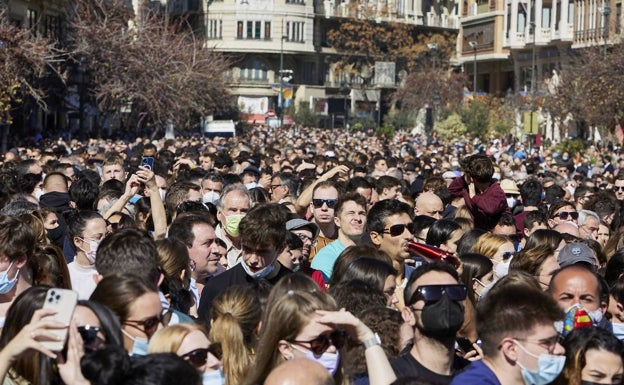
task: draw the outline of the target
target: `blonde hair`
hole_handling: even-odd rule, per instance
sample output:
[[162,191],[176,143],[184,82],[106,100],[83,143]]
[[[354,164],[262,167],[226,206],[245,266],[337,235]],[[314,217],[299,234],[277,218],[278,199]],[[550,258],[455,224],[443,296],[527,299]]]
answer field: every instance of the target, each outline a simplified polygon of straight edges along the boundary
[[262,317],[262,307],[256,291],[251,286],[233,286],[216,297],[213,302],[211,310],[211,327],[209,335],[210,340],[221,344],[223,354],[222,358],[223,370],[226,381],[224,385],[238,385],[246,374],[253,361],[256,342],[256,331]]
[[178,323],[180,324],[171,325],[157,331],[151,338],[149,342],[148,349],[148,354],[157,353],[174,353],[176,354],[186,336],[194,331],[199,331],[205,334],[208,339],[207,334],[203,326],[197,324],[187,323]]
[[490,259],[496,254],[498,250],[503,244],[511,242],[507,237],[500,235],[487,233],[480,236],[477,241],[473,247],[473,252],[484,255]]

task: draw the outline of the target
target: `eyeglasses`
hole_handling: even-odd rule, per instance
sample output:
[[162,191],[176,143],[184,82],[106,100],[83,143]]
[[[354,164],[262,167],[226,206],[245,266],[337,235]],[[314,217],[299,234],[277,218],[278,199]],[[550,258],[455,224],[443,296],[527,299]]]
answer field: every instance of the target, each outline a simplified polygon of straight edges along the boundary
[[299,233],[295,233],[300,239],[301,241],[305,243],[306,241],[313,242],[314,240],[314,238],[306,235],[304,234]]
[[214,356],[219,360],[223,359],[222,358],[222,348],[220,343],[216,342],[211,344],[208,348],[204,348],[196,349],[190,352],[186,353],[181,356],[184,359],[188,360],[191,364],[197,368],[201,367],[206,364],[208,357],[208,352]]
[[462,284],[456,284],[452,285],[427,285],[419,286],[412,295],[407,305],[410,305],[416,302],[420,299],[422,299],[427,302],[434,302],[439,301],[444,293],[445,293],[450,300],[457,301],[464,301],[467,295],[467,287]]
[[84,349],[87,351],[93,351],[98,350],[104,346],[105,341],[97,335],[101,328],[93,326],[87,325],[77,327],[78,331],[82,337]]
[[507,260],[512,257],[516,255],[518,253],[514,252],[511,252],[507,251],[509,252],[504,252],[502,255],[503,260]]
[[624,186],[613,186],[612,190],[615,191],[620,191],[624,190]]
[[395,237],[403,234],[406,229],[411,233],[409,234],[413,234],[413,230],[412,225],[411,223],[407,224],[396,224],[391,226],[387,229],[383,229],[383,233],[389,233],[391,237]]
[[570,217],[574,220],[576,220],[578,217],[578,212],[567,212],[563,211],[565,212],[558,212],[560,213],[556,214],[555,215],[556,218],[557,216],[562,220],[567,220],[569,216]]
[[322,204],[327,204],[327,208],[333,209],[337,201],[337,199],[314,199],[313,198],[312,203],[315,208],[320,208],[324,205]]
[[550,355],[555,349],[557,344],[563,344],[564,337],[560,334],[558,334],[551,337],[546,338],[538,340],[525,339],[521,338],[514,338],[515,340],[520,341],[536,344],[546,349]]
[[158,326],[162,319],[162,315],[158,315],[156,316],[150,317],[144,320],[138,321],[140,320],[125,320],[124,324],[135,328],[141,331],[147,335],[150,336],[155,332]]
[[300,341],[294,340],[290,342],[299,344],[304,343],[310,345],[309,350],[313,352],[317,356],[321,355],[333,344],[338,350],[344,345],[345,339],[345,335],[344,331],[338,330],[329,334],[324,334],[320,335],[314,339],[307,341]]

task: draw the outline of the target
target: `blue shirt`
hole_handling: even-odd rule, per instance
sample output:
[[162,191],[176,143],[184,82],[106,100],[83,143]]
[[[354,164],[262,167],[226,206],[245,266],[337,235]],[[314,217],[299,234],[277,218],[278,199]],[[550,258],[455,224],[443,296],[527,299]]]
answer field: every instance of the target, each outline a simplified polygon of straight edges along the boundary
[[478,360],[471,363],[465,370],[454,377],[450,385],[502,385],[494,373],[482,360]]
[[311,268],[322,272],[325,282],[329,282],[333,271],[333,267],[340,253],[346,249],[346,248],[338,239],[328,244],[317,252],[312,261]]

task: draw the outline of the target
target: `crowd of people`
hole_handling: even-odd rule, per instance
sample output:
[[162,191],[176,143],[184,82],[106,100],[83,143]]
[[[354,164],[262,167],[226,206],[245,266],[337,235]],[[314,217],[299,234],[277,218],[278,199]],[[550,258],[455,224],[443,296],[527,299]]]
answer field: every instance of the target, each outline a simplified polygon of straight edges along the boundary
[[[390,139],[363,132],[265,128],[234,138],[117,141],[93,139],[88,142],[43,141],[38,148],[15,147],[4,154],[0,171],[0,374],[3,384],[94,384],[312,385],[469,384],[622,384],[624,375],[624,157],[615,149],[591,146],[577,154],[545,147],[529,150],[510,138],[487,141],[467,136],[449,144],[434,136],[399,134]],[[78,300],[69,325],[56,321],[55,312],[43,306],[50,287],[76,291]],[[49,348],[63,334],[62,349]]]

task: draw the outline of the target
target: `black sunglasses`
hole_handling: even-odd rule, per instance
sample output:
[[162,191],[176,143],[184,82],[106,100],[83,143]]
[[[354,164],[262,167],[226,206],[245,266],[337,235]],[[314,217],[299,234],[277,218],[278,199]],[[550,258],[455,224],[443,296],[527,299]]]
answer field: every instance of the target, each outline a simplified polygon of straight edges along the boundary
[[309,350],[315,354],[313,355],[319,356],[323,354],[332,344],[338,349],[343,348],[346,336],[344,331],[340,330],[336,330],[330,334],[324,334],[320,335],[314,339],[307,341],[300,341],[294,340],[290,342],[301,344],[302,343],[310,345]]
[[123,323],[130,326],[131,326],[145,333],[146,335],[151,336],[155,331],[162,319],[162,315],[157,315],[159,316],[154,316],[141,321],[133,320],[128,320]]
[[406,229],[411,233],[409,234],[414,234],[411,222],[410,224],[396,224],[391,226],[387,229],[383,229],[383,233],[387,233],[391,235],[389,236],[395,237],[403,234]]
[[410,305],[416,302],[420,299],[422,299],[427,302],[434,302],[439,301],[444,293],[445,293],[450,300],[457,301],[464,301],[467,295],[467,287],[462,284],[456,284],[452,285],[427,285],[419,286],[412,295],[408,304]]
[[567,220],[568,216],[575,220],[578,218],[578,212],[564,212],[566,211],[555,214],[562,220]]
[[106,224],[106,225],[111,227],[113,231],[117,231],[119,227],[119,222],[110,222],[109,220],[105,220]]
[[327,204],[328,208],[333,209],[337,201],[337,199],[314,199],[313,198],[312,203],[315,208],[320,208],[324,205],[322,204]]
[[77,329],[80,334],[83,341],[83,346],[86,351],[93,351],[98,350],[104,346],[105,341],[97,335],[101,328],[93,326],[87,325],[82,326],[78,326]]
[[624,190],[624,186],[613,186],[612,189],[614,191],[619,191]]
[[198,368],[206,364],[208,357],[208,352],[214,356],[219,360],[223,359],[222,358],[222,348],[220,343],[212,343],[208,348],[204,348],[196,349],[181,356],[182,358],[187,360],[194,366]]

